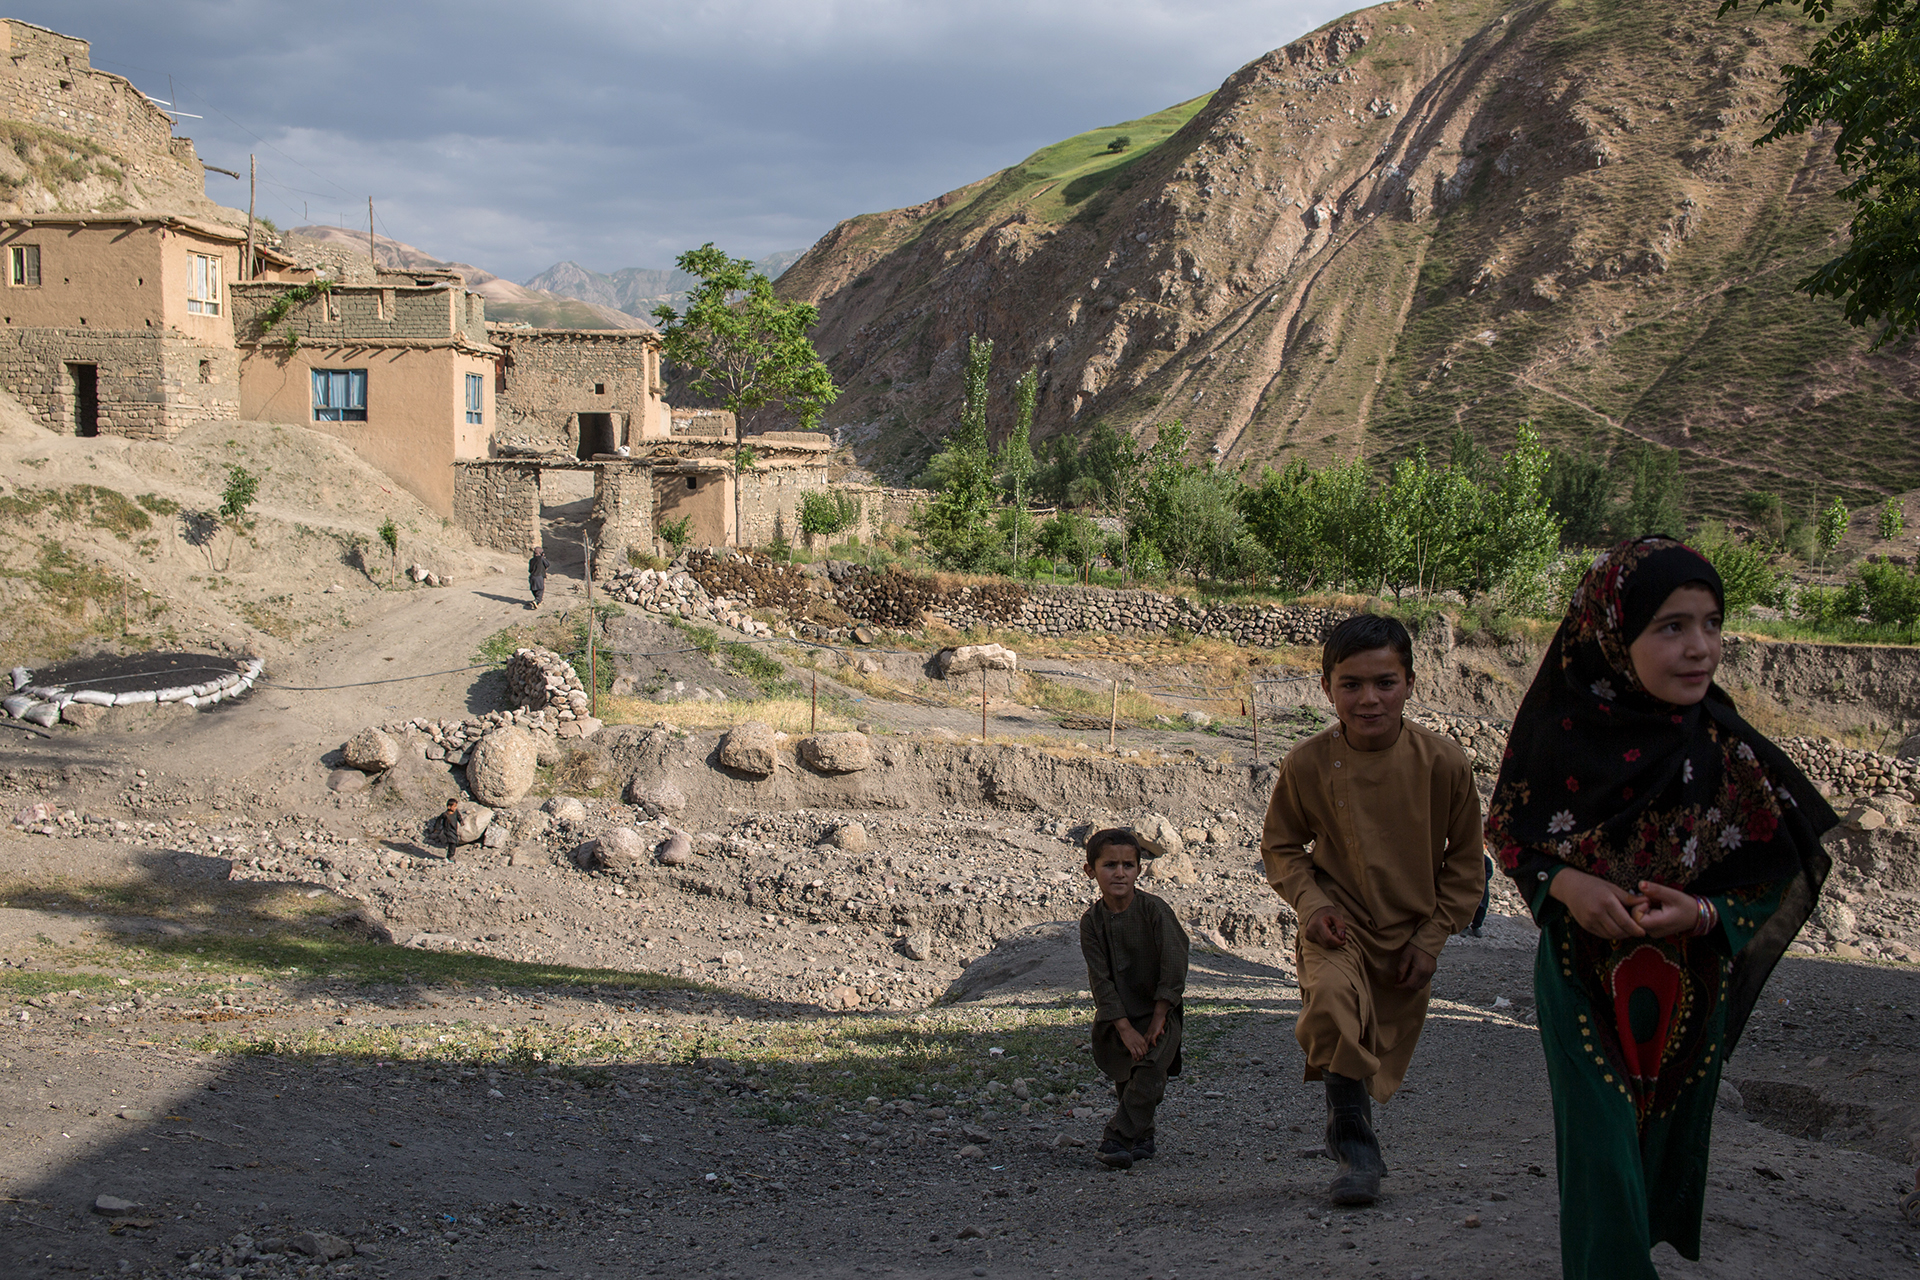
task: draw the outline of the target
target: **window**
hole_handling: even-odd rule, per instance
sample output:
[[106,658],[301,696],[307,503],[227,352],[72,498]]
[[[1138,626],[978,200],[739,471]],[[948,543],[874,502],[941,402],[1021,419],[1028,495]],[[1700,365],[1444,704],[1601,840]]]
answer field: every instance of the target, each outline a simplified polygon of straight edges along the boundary
[[362,369],[330,370],[314,369],[312,373],[314,421],[367,421],[367,371]]
[[41,270],[40,247],[36,245],[15,245],[10,247],[10,266],[9,281],[13,286],[36,287],[41,284]]
[[190,275],[188,310],[190,314],[220,315],[221,288],[221,262],[219,258],[207,255],[191,254],[189,262]]
[[484,420],[484,400],[483,375],[468,372],[465,376],[465,398],[466,420],[468,424],[482,424]]
[[605,383],[594,383],[594,395],[605,395]]

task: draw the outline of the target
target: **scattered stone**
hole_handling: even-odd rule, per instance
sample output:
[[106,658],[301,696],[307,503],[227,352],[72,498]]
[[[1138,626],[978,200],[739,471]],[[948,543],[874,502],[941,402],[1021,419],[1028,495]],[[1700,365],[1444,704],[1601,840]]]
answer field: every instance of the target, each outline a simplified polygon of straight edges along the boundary
[[655,851],[655,858],[662,866],[677,867],[686,865],[692,861],[692,842],[687,832],[676,829],[670,829],[668,836],[659,843]]
[[842,985],[834,987],[828,994],[828,1007],[844,1010],[850,1010],[858,1007],[860,1000],[859,993],[851,987]]
[[1464,1220],[1463,1225],[1468,1228],[1479,1228],[1481,1225],[1481,1220],[1478,1214],[1467,1214]]
[[1153,859],[1179,855],[1184,852],[1186,842],[1177,827],[1163,815],[1150,813],[1133,825],[1133,829],[1141,841],[1141,849],[1148,859]]
[[[957,1153],[960,1157],[970,1159],[983,1157],[984,1153],[983,1149],[977,1145],[969,1143],[961,1147]],[[981,1238],[985,1233],[976,1227],[968,1227],[961,1230],[959,1238]]]
[[482,839],[489,829],[495,815],[493,810],[483,805],[470,803],[460,806],[459,819],[454,829],[455,843],[460,844],[470,844]]
[[306,1231],[293,1236],[288,1243],[289,1248],[306,1256],[326,1261],[330,1261],[350,1256],[354,1250],[352,1243],[344,1238],[324,1232]]
[[1192,857],[1184,852],[1176,852],[1145,860],[1141,874],[1143,879],[1163,880],[1170,884],[1188,886],[1199,884],[1199,871]]
[[107,709],[100,706],[77,701],[68,703],[60,709],[60,717],[61,721],[76,728],[85,729],[94,727],[107,715]]
[[659,780],[649,784],[637,775],[629,785],[628,794],[629,802],[642,807],[653,817],[669,817],[676,816],[685,809],[687,802],[685,795],[676,784],[668,780]]
[[812,735],[801,740],[800,753],[807,763],[823,773],[849,773],[863,770],[871,766],[873,759],[870,741],[860,733],[841,732]]
[[863,854],[869,852],[873,845],[863,825],[856,822],[848,822],[838,825],[826,838],[824,842],[849,854]]
[[1838,940],[1852,937],[1857,929],[1857,917],[1851,908],[1830,895],[1823,895],[1819,900],[1813,913],[1813,921],[1832,938]]
[[97,1197],[93,1205],[93,1212],[107,1216],[117,1216],[126,1214],[139,1206],[136,1202],[113,1196],[102,1194]]
[[934,946],[934,938],[931,930],[922,928],[910,931],[903,940],[903,950],[908,957],[914,960],[923,962],[932,958]]
[[356,769],[337,769],[329,773],[326,784],[329,790],[344,794],[354,794],[365,790],[370,785],[366,774]]
[[366,772],[381,772],[393,767],[400,760],[400,745],[393,737],[377,727],[368,727],[344,743],[343,756],[347,766]]
[[545,812],[550,815],[555,822],[578,825],[585,822],[589,815],[584,803],[577,798],[566,796],[557,796],[548,800],[543,807]]
[[940,679],[947,680],[963,675],[984,670],[1017,671],[1017,652],[997,644],[961,646],[942,650],[935,656],[934,663],[936,673]]
[[1204,728],[1212,725],[1212,718],[1208,713],[1195,709],[1191,709],[1182,713],[1181,719],[1189,726],[1195,728]]
[[511,839],[511,833],[503,822],[494,822],[489,824],[481,840],[483,847],[490,849],[498,849],[507,845]]
[[1878,809],[1868,805],[1858,805],[1848,810],[1842,818],[1843,824],[1849,829],[1859,831],[1873,831],[1887,825],[1887,816]]
[[724,767],[756,777],[770,777],[776,769],[776,741],[773,730],[768,724],[758,721],[744,721],[734,726],[722,737],[718,750],[718,760]]
[[628,874],[638,870],[645,864],[649,850],[647,841],[639,832],[630,827],[621,826],[606,831],[587,847],[591,849],[588,863],[592,868],[618,874]]
[[501,807],[513,805],[526,796],[537,777],[537,750],[532,736],[519,728],[500,728],[487,733],[474,748],[466,767],[469,791],[484,804]]
[[1738,1088],[1730,1081],[1723,1077],[1719,1085],[1717,1096],[1717,1106],[1721,1109],[1737,1113],[1744,1110],[1744,1097]]

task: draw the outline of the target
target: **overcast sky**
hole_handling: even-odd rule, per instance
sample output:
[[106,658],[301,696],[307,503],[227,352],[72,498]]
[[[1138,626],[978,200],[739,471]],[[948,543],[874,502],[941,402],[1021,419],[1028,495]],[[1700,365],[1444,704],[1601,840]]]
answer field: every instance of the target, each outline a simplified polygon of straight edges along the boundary
[[[595,270],[668,266],[679,252],[709,240],[738,257],[809,246],[843,217],[926,201],[1072,134],[1141,116],[1213,89],[1234,69],[1353,7],[1327,0],[485,0],[13,0],[4,13],[91,41],[93,63],[202,118],[178,121],[206,162],[244,172],[250,150],[260,157],[261,212],[284,227],[306,221],[363,226],[371,194],[383,234],[520,281],[566,258]],[[245,184],[210,173],[209,194],[244,209]]]

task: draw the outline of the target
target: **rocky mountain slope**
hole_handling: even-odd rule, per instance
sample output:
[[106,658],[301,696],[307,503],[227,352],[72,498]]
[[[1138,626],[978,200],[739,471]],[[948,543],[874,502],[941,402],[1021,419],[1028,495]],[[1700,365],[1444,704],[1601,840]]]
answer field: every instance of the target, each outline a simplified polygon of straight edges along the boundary
[[1551,443],[1613,451],[1644,441],[1680,451],[1696,509],[1733,512],[1748,489],[1778,491],[1793,509],[1839,493],[1855,504],[1920,484],[1920,354],[1912,343],[1869,355],[1871,336],[1846,327],[1836,306],[1793,294],[1792,285],[1846,234],[1827,137],[1752,149],[1776,96],[1777,70],[1807,47],[1805,28],[1776,14],[1717,21],[1713,0],[1626,6],[1595,0],[1398,0],[1353,14],[1241,67],[1210,97],[1068,140],[927,204],[843,221],[781,279],[782,292],[822,307],[816,339],[847,391],[830,415],[871,465],[899,475],[922,460],[953,421],[965,337],[975,332],[996,340],[996,396],[1030,363],[1042,370],[1039,434],[1081,431],[1098,418],[1151,437],[1152,424],[1177,417],[1230,464],[1398,456],[1420,444],[1441,450],[1458,425],[1498,448],[1529,417]]
[[[541,327],[604,329],[650,328],[649,324],[620,309],[516,284],[470,264],[437,259],[412,245],[376,235],[375,248],[380,266],[421,270],[454,270],[461,275],[467,287],[485,298],[489,320],[518,321]],[[325,226],[305,226],[293,228],[287,235],[320,244],[340,247],[364,262],[367,256],[367,232]]]
[[[625,268],[610,274],[596,272],[571,261],[558,263],[523,283],[529,289],[575,299],[645,318],[661,303],[680,308],[697,278],[674,269]],[[783,250],[756,261],[757,269],[775,280],[802,255],[803,250]]]

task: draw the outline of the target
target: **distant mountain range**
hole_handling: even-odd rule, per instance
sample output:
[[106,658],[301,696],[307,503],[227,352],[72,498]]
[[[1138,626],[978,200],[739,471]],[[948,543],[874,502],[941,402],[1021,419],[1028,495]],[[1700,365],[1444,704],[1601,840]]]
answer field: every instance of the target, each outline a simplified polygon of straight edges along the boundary
[[[486,298],[487,318],[549,328],[617,329],[651,328],[650,311],[662,303],[680,307],[696,279],[676,270],[629,268],[610,274],[595,273],[570,261],[557,264],[520,285],[468,263],[439,259],[414,246],[379,235],[374,242],[379,265],[404,270],[450,270],[459,273],[467,288]],[[367,233],[328,226],[303,226],[290,229],[287,235],[351,247],[365,260]],[[775,253],[756,263],[758,269],[774,279],[802,255],[801,249]]]
[[[527,289],[580,300],[637,317],[648,317],[654,308],[664,303],[679,308],[697,279],[681,271],[633,267],[606,274],[589,270],[570,260],[555,265],[524,282]],[[755,268],[772,279],[777,279],[805,250],[780,251],[758,261]]]

